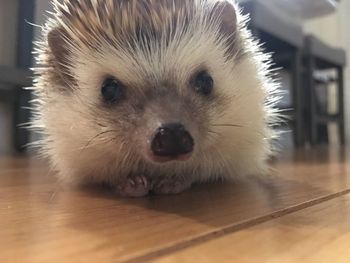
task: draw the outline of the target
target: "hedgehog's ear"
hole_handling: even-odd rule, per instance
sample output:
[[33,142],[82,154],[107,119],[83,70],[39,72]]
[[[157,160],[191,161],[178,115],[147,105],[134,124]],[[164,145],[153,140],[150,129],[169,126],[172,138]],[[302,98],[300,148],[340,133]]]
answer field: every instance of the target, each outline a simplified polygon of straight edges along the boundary
[[228,36],[233,36],[237,28],[237,19],[235,7],[232,2],[231,0],[220,0],[220,1],[216,3],[213,9],[212,14],[212,18],[215,19],[219,19],[217,20],[221,22],[221,33],[222,33]]
[[63,31],[59,28],[53,28],[48,34],[48,44],[51,51],[55,58],[58,62],[63,62],[68,58],[67,56],[69,55],[68,52],[67,44],[63,37],[65,37]]
[[57,70],[59,72],[55,72],[57,73],[60,80],[63,84],[71,86],[72,85],[74,80],[73,79],[69,73],[67,65],[68,65],[69,61],[69,49],[68,44],[66,40],[67,39],[62,29],[58,27],[53,29],[49,32],[47,37],[48,41],[48,46],[54,57],[54,66]]

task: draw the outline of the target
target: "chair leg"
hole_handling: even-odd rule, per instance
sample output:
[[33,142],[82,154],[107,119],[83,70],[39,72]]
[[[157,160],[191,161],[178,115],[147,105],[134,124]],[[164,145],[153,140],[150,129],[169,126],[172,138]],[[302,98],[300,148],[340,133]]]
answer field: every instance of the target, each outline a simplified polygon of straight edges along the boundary
[[302,68],[301,61],[301,54],[300,50],[296,50],[293,55],[291,68],[293,96],[294,118],[294,140],[295,146],[300,147],[305,144],[304,128],[303,105],[303,95],[301,85],[301,66]]
[[[19,0],[18,8],[18,29],[17,36],[18,34],[17,57],[17,68],[27,69],[32,66],[32,56],[31,52],[33,48],[32,42],[34,34],[34,27],[26,21],[34,21],[35,15],[35,0]],[[30,134],[27,130],[18,126],[28,122],[30,117],[29,102],[31,96],[30,92],[22,89],[23,88],[18,88],[16,96],[16,100],[15,104],[14,113],[13,141],[14,147],[17,152],[24,152],[26,144],[29,142]]]
[[310,142],[313,146],[314,145],[318,143],[318,128],[317,121],[316,116],[317,118],[316,91],[316,83],[315,83],[313,75],[315,70],[315,61],[314,57],[310,56],[309,55],[306,59],[306,88],[308,92],[308,102],[309,100],[308,111],[309,132]]
[[30,140],[30,136],[29,132],[26,128],[20,126],[29,122],[30,118],[30,110],[28,109],[29,105],[30,96],[30,92],[22,89],[23,88],[18,88],[16,95],[16,100],[14,104],[13,127],[13,140],[14,148],[18,153],[26,151],[26,146]]
[[341,144],[343,145],[346,143],[345,134],[345,127],[344,108],[344,82],[343,69],[342,67],[338,67],[337,70],[338,76],[337,80],[338,92],[338,96],[339,116],[340,117],[339,124],[339,136]]

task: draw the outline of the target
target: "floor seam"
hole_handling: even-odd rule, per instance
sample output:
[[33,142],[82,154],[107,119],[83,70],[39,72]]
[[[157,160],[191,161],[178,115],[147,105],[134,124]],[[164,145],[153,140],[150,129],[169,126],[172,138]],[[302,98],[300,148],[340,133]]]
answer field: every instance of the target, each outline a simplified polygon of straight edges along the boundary
[[183,241],[177,243],[154,251],[144,253],[141,255],[122,260],[118,260],[117,262],[124,263],[138,263],[148,261],[183,250],[189,247],[201,244],[211,240],[225,236],[241,230],[256,226],[256,225],[264,223],[302,210],[340,197],[345,195],[350,194],[350,188],[342,191],[312,199],[305,202],[287,207],[283,209],[278,210],[267,215],[261,216],[227,226],[223,228]]

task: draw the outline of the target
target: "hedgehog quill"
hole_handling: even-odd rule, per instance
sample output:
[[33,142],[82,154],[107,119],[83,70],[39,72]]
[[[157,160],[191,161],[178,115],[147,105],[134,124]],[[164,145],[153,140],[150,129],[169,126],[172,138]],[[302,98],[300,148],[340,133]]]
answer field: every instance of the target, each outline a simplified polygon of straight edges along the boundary
[[44,135],[40,143],[42,155],[48,156],[61,181],[72,183],[88,182],[109,184],[115,188],[118,194],[129,197],[140,197],[150,194],[176,194],[188,189],[192,184],[215,180],[229,180],[238,176],[262,174],[268,171],[266,161],[271,151],[271,143],[274,133],[271,127],[276,121],[277,115],[273,107],[276,100],[277,84],[273,82],[269,71],[270,57],[264,54],[246,27],[246,19],[232,0],[69,0],[61,1],[53,0],[54,11],[44,27],[42,41],[37,43],[36,54],[37,61],[35,91],[36,113],[32,126]]

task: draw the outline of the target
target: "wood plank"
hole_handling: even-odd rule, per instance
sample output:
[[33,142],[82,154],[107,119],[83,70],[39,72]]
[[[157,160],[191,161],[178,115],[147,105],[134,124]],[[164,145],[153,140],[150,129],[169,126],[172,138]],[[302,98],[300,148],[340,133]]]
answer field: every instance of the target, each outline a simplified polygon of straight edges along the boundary
[[315,152],[300,152],[294,155],[283,155],[283,159],[274,164],[275,170],[274,175],[269,177],[240,179],[233,183],[196,186],[192,190],[176,196],[156,196],[140,199],[120,199],[103,188],[93,187],[63,187],[54,180],[45,163],[35,161],[6,158],[0,160],[0,262],[97,262],[118,262],[135,261],[195,240],[202,240],[214,236],[221,231],[232,231],[268,220],[275,216],[304,208],[312,202],[329,198],[350,189],[350,166],[339,152],[317,151]]
[[246,263],[250,262],[285,263],[305,262],[312,263],[327,263],[331,262],[344,263],[348,263],[350,258],[350,194],[340,197],[280,218],[216,239],[211,240],[198,246],[193,246],[179,252],[153,261],[157,263],[188,262],[237,262]]

